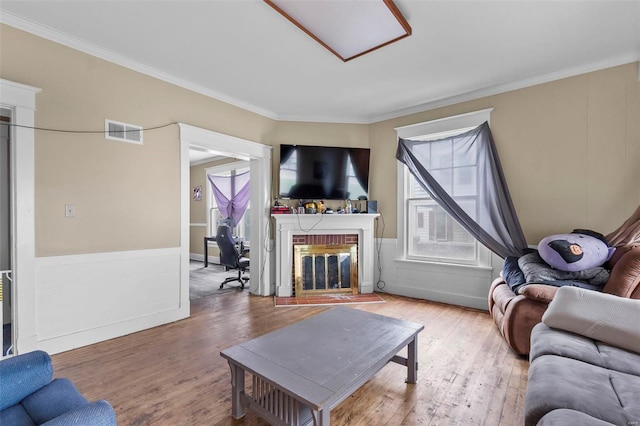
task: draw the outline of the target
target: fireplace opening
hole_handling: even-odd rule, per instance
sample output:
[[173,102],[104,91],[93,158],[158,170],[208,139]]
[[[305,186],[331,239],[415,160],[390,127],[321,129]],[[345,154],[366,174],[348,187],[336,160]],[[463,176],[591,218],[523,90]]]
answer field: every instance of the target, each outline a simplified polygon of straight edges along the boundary
[[294,245],[294,268],[295,296],[303,296],[333,293],[358,293],[358,285],[357,244],[326,245],[322,244]]

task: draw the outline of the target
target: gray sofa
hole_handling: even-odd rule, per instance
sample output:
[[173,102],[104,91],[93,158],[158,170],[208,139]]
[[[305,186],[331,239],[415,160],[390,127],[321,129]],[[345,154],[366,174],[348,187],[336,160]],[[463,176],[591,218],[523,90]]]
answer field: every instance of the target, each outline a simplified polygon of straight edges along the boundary
[[529,376],[525,401],[525,426],[573,425],[599,426],[606,425],[640,426],[640,300],[633,300],[573,287],[562,287],[558,291],[539,324],[532,330]]

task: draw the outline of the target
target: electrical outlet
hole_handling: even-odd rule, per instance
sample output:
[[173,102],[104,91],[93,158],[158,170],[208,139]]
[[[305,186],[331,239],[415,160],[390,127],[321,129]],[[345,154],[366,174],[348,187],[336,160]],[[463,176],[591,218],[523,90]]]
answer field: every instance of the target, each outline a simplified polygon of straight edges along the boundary
[[75,217],[75,205],[65,205],[65,217],[67,218],[71,218]]

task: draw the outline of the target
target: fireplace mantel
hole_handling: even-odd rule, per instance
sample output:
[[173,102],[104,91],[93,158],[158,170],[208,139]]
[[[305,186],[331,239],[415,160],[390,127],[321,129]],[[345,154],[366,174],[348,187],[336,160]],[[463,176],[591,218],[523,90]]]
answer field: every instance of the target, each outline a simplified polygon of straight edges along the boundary
[[292,273],[293,263],[293,237],[298,235],[358,234],[358,273],[359,293],[373,293],[375,239],[374,228],[376,219],[380,214],[274,214],[276,246],[276,296],[283,297],[290,297],[293,293]]

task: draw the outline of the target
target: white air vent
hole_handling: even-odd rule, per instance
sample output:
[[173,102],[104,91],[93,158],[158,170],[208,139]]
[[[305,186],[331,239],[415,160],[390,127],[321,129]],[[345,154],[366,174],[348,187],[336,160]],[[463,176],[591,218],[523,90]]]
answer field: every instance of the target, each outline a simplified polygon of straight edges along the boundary
[[118,122],[107,119],[105,121],[105,138],[108,139],[138,144],[143,144],[143,138],[142,127],[134,125]]

